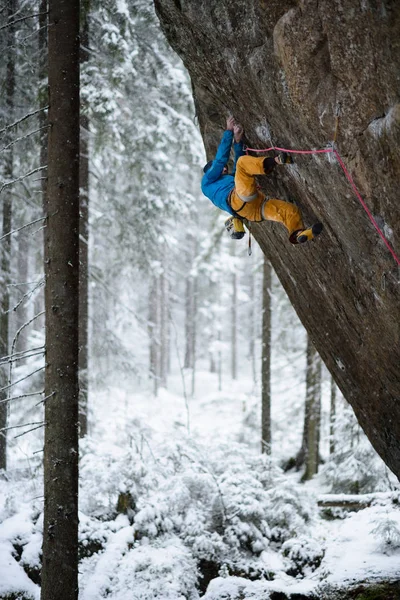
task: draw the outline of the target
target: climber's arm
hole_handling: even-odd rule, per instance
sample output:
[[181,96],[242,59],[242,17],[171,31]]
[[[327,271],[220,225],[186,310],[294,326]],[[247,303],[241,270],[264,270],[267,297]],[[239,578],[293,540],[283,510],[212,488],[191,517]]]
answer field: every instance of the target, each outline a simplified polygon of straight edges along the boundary
[[231,117],[227,119],[227,128],[223,135],[217,151],[216,156],[210,169],[206,173],[204,177],[209,183],[211,183],[219,178],[228,162],[234,134],[234,119]]
[[235,125],[234,128],[234,163],[232,175],[235,175],[236,168],[236,164],[239,157],[245,154],[244,149],[244,145],[242,140],[243,134],[243,129],[241,125]]

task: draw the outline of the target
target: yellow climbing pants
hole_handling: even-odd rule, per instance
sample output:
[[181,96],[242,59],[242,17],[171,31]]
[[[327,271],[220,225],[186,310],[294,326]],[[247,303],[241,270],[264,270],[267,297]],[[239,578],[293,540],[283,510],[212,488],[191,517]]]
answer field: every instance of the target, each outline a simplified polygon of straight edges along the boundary
[[302,218],[299,210],[294,204],[278,199],[271,199],[267,200],[265,195],[257,188],[257,184],[255,179],[255,175],[265,175],[263,165],[264,157],[254,157],[245,155],[239,158],[236,166],[235,183],[235,187],[230,196],[231,208],[241,216],[251,221],[258,221],[267,220],[279,222],[285,226],[289,233],[289,237],[295,231],[304,229]]

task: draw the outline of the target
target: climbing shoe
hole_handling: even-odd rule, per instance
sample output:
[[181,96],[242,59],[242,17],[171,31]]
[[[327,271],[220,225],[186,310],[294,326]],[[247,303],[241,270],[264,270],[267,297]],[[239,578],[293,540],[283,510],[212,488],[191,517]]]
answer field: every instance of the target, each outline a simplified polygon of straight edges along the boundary
[[280,152],[277,157],[277,163],[281,165],[286,164],[292,164],[293,162],[291,155],[285,152]]
[[232,239],[241,239],[245,236],[245,232],[242,220],[236,217],[232,216],[225,221],[225,227],[227,231]]
[[264,173],[267,175],[271,173],[275,167],[277,163],[276,164],[275,158],[271,157],[265,157],[263,161],[263,165]]
[[321,223],[315,223],[312,227],[298,232],[297,237],[297,243],[304,243],[313,239],[322,232],[323,228],[323,224]]

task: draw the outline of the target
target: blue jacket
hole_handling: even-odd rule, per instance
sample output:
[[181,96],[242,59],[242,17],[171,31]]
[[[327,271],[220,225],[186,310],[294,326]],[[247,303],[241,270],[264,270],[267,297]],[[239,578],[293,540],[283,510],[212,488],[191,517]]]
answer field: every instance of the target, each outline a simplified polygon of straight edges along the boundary
[[243,143],[234,143],[234,165],[232,173],[223,175],[222,172],[228,162],[233,138],[233,131],[226,130],[219,145],[216,156],[211,167],[204,175],[201,182],[201,188],[204,195],[211,200],[212,203],[219,208],[233,215],[234,213],[229,206],[227,202],[228,197],[231,191],[234,187],[234,177],[236,169],[236,163],[239,157],[244,154]]

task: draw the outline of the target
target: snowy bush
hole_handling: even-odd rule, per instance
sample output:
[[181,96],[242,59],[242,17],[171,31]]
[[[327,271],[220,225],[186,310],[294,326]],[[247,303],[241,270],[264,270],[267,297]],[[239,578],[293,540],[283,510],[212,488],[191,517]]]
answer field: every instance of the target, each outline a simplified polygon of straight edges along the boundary
[[124,527],[110,541],[102,555],[94,562],[93,557],[82,563],[82,600],[99,600],[104,597],[113,600],[124,600],[129,596],[130,600],[197,600],[198,594],[196,589],[197,575],[196,561],[178,538],[174,537],[160,537],[150,545],[143,542],[133,542],[132,527]]
[[382,460],[375,451],[357,421],[352,408],[346,403],[341,409],[335,420],[335,442],[336,451],[330,455],[326,462],[320,469],[318,477],[323,484],[329,486],[332,493],[341,493],[360,494],[381,491],[388,491],[398,484]]
[[80,510],[87,515],[100,516],[104,519],[115,517],[119,494],[129,492],[133,505],[139,496],[150,485],[148,472],[139,454],[134,448],[123,449],[115,447],[103,449],[96,448],[93,443],[86,439],[81,443],[80,476]]
[[387,468],[372,447],[366,437],[362,433],[363,439],[358,446],[345,452],[339,451],[330,457],[326,464],[322,466],[319,476],[322,482],[328,484],[332,493],[340,493],[359,494],[368,493],[376,491],[386,491],[391,489],[392,485],[389,473],[386,480],[382,477],[382,473],[386,472]]
[[390,554],[400,548],[400,526],[399,521],[389,517],[388,512],[374,521],[375,526],[371,532],[374,535],[378,542],[378,550],[386,554]]
[[320,543],[308,537],[302,536],[301,537],[288,540],[282,545],[282,555],[289,560],[285,570],[287,574],[297,578],[299,576],[304,577],[315,571],[319,567],[324,556],[324,550]]
[[113,534],[125,525],[125,519],[120,517],[110,521],[104,521],[79,513],[79,555],[80,559],[91,556],[96,553],[102,551]]
[[204,450],[189,444],[185,448],[181,445],[170,446],[163,458],[164,478],[159,479],[157,489],[139,500],[134,521],[135,539],[152,541],[166,535],[177,535],[191,551],[194,558],[208,570],[226,569],[227,574],[245,576],[252,579],[273,577],[273,572],[258,558],[268,547],[271,540],[279,544],[305,530],[312,517],[315,504],[309,494],[299,485],[279,485],[282,471],[272,464],[270,457],[251,454],[244,446],[232,445],[228,454],[222,446],[214,448],[212,461],[204,454]]
[[311,524],[316,515],[316,503],[314,497],[302,485],[286,482],[271,489],[268,494],[268,502],[266,516],[271,532],[271,540],[279,545],[291,538],[297,536],[306,531],[307,526]]

